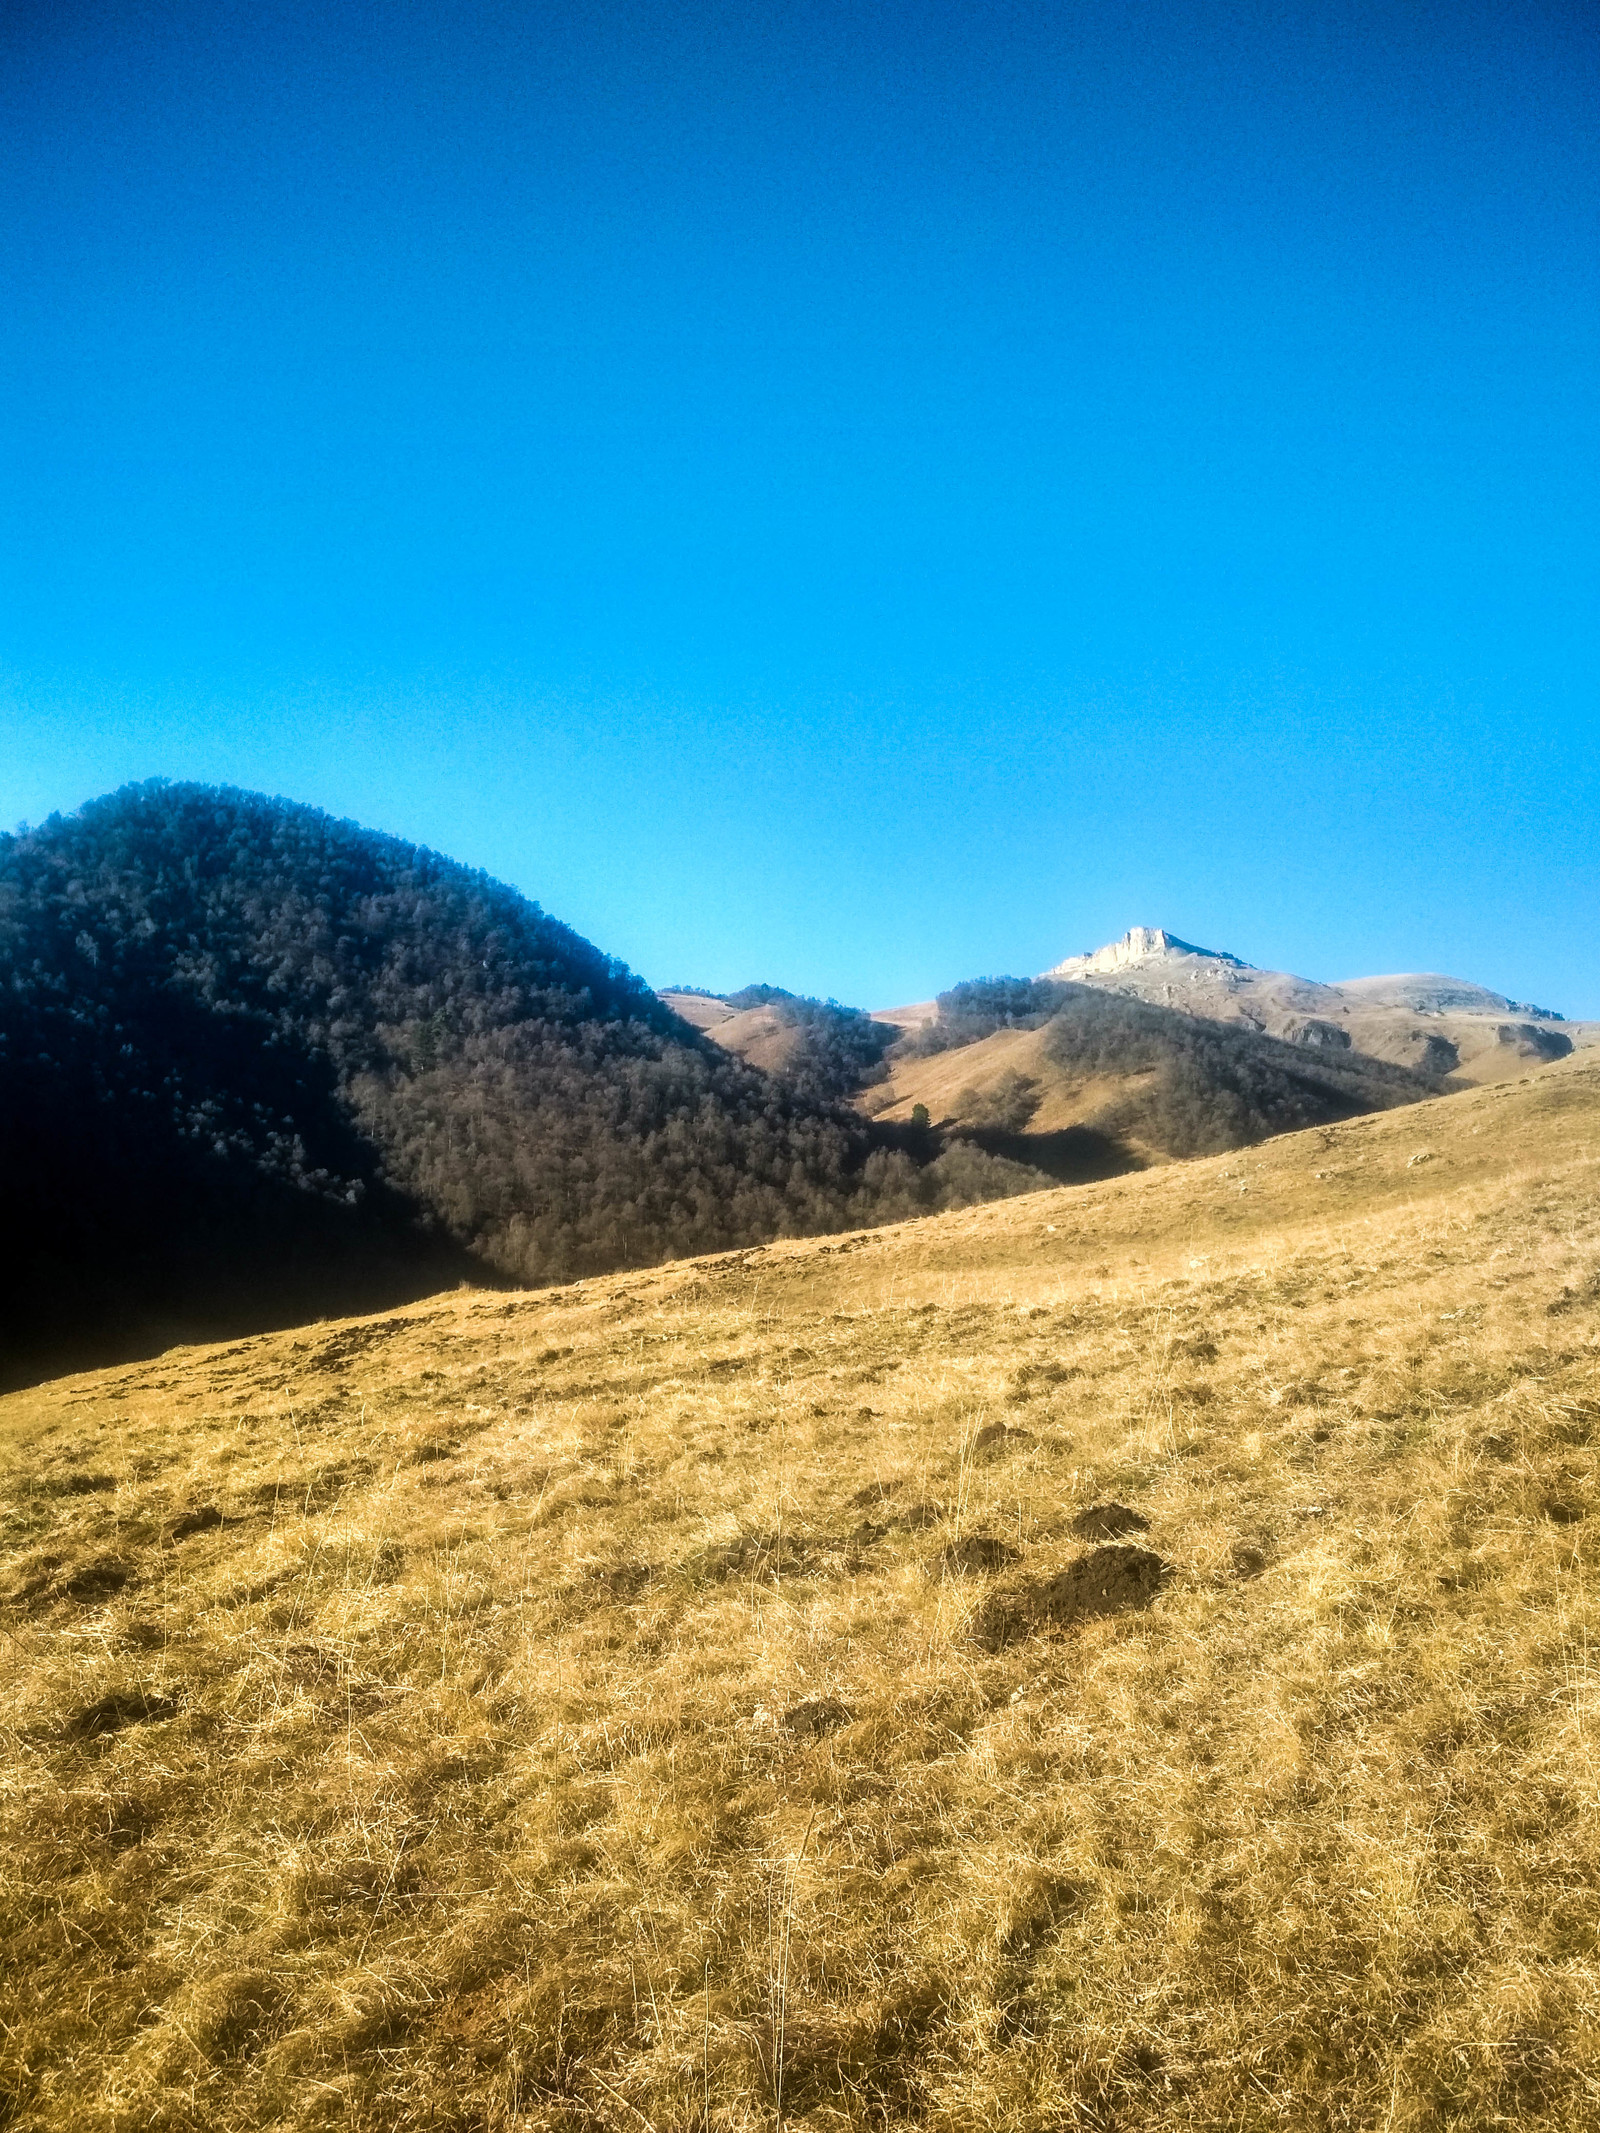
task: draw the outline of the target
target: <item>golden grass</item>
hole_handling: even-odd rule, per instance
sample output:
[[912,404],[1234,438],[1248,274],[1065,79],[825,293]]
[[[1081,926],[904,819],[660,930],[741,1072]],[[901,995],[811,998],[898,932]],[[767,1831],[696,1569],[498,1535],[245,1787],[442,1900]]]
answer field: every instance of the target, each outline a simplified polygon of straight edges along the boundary
[[[1600,1071],[1574,1060],[1530,1079],[1256,1149],[845,1240],[796,1244],[517,1298],[476,1293],[65,1381],[0,1402],[6,1509],[1,2089],[13,2128],[1148,2128],[1600,2127],[1595,1582],[1587,1556],[1600,1416]],[[1096,1546],[1072,1522],[1111,1501],[1149,1522],[1122,1537],[1168,1566],[1154,1604],[1051,1626],[1048,1582]]]
[[[962,1095],[972,1088],[987,1089],[1009,1073],[1020,1073],[1036,1083],[1040,1103],[1027,1128],[1033,1134],[1054,1133],[1096,1121],[1116,1102],[1147,1087],[1157,1077],[1150,1071],[1086,1077],[1064,1069],[1049,1053],[1048,1030],[1007,1028],[970,1045],[926,1056],[890,1057],[890,1079],[864,1089],[857,1100],[862,1111],[892,1120],[908,1121],[915,1105],[924,1104],[935,1121],[956,1115]],[[1130,1144],[1139,1155],[1164,1160],[1164,1151],[1150,1151],[1135,1139]]]

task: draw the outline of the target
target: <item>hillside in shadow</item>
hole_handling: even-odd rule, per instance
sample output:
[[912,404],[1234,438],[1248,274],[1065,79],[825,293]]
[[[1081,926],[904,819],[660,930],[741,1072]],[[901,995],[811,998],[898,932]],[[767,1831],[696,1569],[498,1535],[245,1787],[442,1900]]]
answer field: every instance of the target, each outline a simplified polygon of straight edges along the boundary
[[466,1277],[536,1284],[768,1239],[876,1222],[1035,1186],[1039,1175],[986,1154],[867,1124],[812,1083],[782,1083],[709,1043],[624,967],[510,888],[431,853],[301,806],[242,792],[160,782],[130,788],[0,842],[0,1143],[8,1210],[0,1293],[0,1376],[76,1367],[173,1337],[370,1308]]

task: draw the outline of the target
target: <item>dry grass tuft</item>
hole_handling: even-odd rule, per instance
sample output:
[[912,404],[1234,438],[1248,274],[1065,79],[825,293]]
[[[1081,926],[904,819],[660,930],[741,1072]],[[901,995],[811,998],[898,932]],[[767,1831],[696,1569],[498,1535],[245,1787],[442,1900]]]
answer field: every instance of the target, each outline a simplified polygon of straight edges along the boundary
[[1588,1538],[1600,1500],[1600,1074],[1573,1060],[1528,1080],[1202,1162],[840,1241],[777,1247],[515,1299],[476,1294],[69,1380],[3,1401],[6,1723],[0,2112],[13,2129],[347,2128],[1325,2128],[1600,2127],[1597,1609]]

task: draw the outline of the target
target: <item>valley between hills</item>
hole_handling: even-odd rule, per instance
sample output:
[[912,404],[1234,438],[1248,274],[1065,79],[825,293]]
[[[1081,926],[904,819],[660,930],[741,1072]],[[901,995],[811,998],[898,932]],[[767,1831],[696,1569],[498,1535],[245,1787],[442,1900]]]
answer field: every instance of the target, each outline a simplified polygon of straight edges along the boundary
[[832,1236],[800,1237],[521,1292],[480,1288],[41,1383],[1,1399],[5,1746],[1,2095],[11,2128],[948,2128],[1600,2128],[1600,1847],[1592,1530],[1600,1496],[1600,1063],[1582,1051],[1519,1075],[1188,1161]]

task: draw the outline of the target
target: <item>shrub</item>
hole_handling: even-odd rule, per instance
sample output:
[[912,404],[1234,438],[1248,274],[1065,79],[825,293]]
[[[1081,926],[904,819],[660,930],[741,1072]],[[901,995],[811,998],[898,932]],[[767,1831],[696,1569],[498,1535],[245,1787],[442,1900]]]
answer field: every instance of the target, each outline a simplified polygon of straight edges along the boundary
[[1013,1069],[1007,1069],[986,1087],[966,1087],[957,1095],[954,1108],[956,1123],[979,1130],[1011,1135],[1023,1132],[1038,1109],[1042,1098],[1036,1080]]

